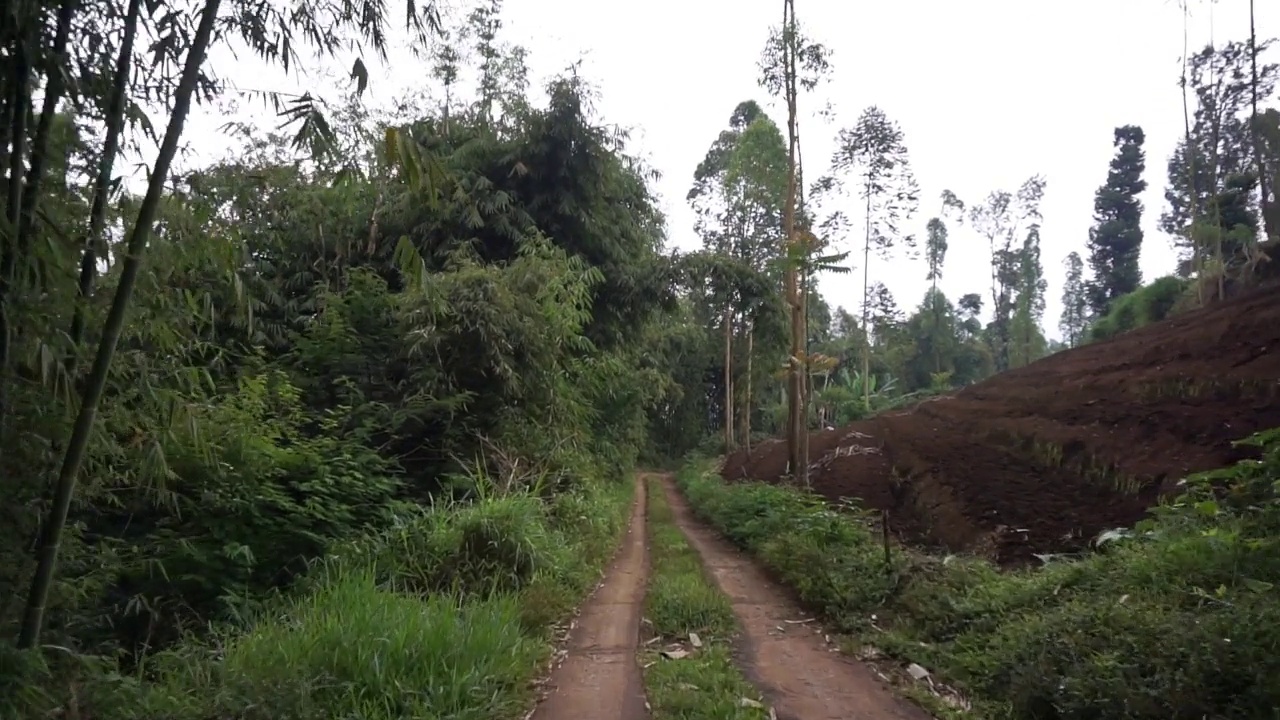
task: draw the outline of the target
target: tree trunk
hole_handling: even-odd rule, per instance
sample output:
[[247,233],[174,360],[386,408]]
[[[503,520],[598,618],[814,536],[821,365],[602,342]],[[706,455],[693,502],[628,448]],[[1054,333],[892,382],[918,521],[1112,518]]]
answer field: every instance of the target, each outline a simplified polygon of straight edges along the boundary
[[24,255],[30,245],[39,194],[48,162],[49,145],[58,104],[63,94],[65,74],[62,67],[66,59],[66,50],[75,4],[72,0],[62,0],[58,14],[53,49],[46,71],[46,87],[39,121],[31,150],[27,181],[23,190],[17,243],[19,256]]
[[69,333],[71,348],[66,364],[68,377],[74,377],[79,361],[79,348],[83,338],[88,303],[93,291],[102,239],[114,160],[119,151],[120,139],[124,124],[124,108],[131,70],[132,52],[137,30],[141,0],[130,0],[126,14],[124,32],[106,115],[106,134],[93,189],[89,226],[82,242],[82,254],[76,301]]
[[867,296],[869,289],[869,263],[871,232],[871,194],[870,179],[865,188],[866,195],[864,253],[864,280],[862,306],[863,310],[862,317],[865,340],[862,355],[862,382],[864,405],[864,412],[870,412],[869,389],[869,370],[871,347],[871,335],[869,325],[869,300]]
[[1188,28],[1189,0],[1181,0],[1183,15],[1183,46],[1181,90],[1184,125],[1184,147],[1186,154],[1188,194],[1191,202],[1190,215],[1190,224],[1186,230],[1188,244],[1192,253],[1192,272],[1196,278],[1195,284],[1198,304],[1204,305],[1203,265],[1198,241],[1192,230],[1198,214],[1198,199],[1196,176],[1196,158],[1198,154],[1193,147],[1188,94],[1188,65],[1189,35]]
[[799,443],[800,449],[799,455],[802,466],[801,479],[805,486],[809,486],[809,476],[808,472],[809,460],[808,404],[810,393],[809,383],[810,377],[809,371],[808,324],[808,306],[809,276],[807,271],[801,273],[800,301],[801,305],[803,354],[801,358],[800,407]]
[[[8,227],[16,230],[20,223],[27,130],[26,124],[30,99],[30,81],[28,37],[21,23],[15,22],[10,29],[14,36],[14,51],[11,60],[13,85],[6,114],[9,145],[4,148],[9,154],[6,218]],[[11,237],[3,246],[3,251],[0,255],[0,442],[2,442],[8,414],[8,382],[12,337],[10,324],[8,295],[15,278],[17,264],[20,262],[17,239]],[[7,8],[3,15],[8,16],[19,8]]]
[[[800,421],[798,428],[799,438],[801,470],[801,480],[806,487],[810,487],[809,466],[809,429],[808,425],[811,394],[808,299],[812,270],[809,266],[809,259],[815,245],[810,242],[814,237],[808,229],[804,201],[803,153],[797,119],[796,134],[796,177],[797,214],[803,221],[802,261],[800,267],[800,296],[802,324],[802,344],[799,415]],[[798,69],[793,63],[793,69],[798,76]],[[798,45],[798,36],[794,39]]]
[[746,357],[745,388],[742,415],[743,420],[741,436],[747,453],[751,452],[751,419],[752,397],[752,379],[754,324],[754,320],[749,320],[746,327]]
[[18,643],[19,650],[36,647],[43,624],[45,607],[54,576],[60,543],[76,483],[116,348],[124,327],[125,318],[172,161],[175,155],[217,17],[220,0],[207,0],[199,26],[193,39],[174,100],[173,111],[127,246],[127,251],[116,292],[112,303],[57,480],[54,502],[42,526],[37,551],[38,564],[28,598]]
[[1254,6],[1254,0],[1249,1],[1251,76],[1252,130],[1256,170],[1258,177],[1260,197],[1259,211],[1262,217],[1263,236],[1264,240],[1270,238],[1277,230],[1272,223],[1271,213],[1267,213],[1269,196],[1268,192],[1266,167],[1263,158],[1258,109],[1258,92],[1257,47]]
[[[789,159],[787,196],[784,211],[784,257],[792,258],[792,249],[796,242],[797,166],[797,91],[796,26],[793,0],[784,0],[784,80],[788,112]],[[788,416],[787,425],[789,468],[793,476],[803,481],[806,469],[800,453],[800,431],[802,424],[801,391],[799,357],[803,348],[803,325],[802,308],[798,292],[798,268],[794,262],[788,262],[785,275],[785,293],[791,313],[791,335],[788,382]]]
[[732,312],[731,305],[727,305],[724,314],[723,324],[724,340],[724,431],[725,453],[732,452],[734,445],[734,416],[732,366]]

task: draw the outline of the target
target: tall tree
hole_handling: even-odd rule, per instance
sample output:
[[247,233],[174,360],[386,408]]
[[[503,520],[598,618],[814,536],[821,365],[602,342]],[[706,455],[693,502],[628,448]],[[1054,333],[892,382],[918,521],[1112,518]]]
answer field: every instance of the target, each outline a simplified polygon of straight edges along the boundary
[[983,203],[969,206],[969,223],[988,243],[991,267],[991,284],[990,288],[993,311],[991,342],[997,373],[1010,368],[1009,359],[1010,325],[1022,276],[1022,258],[1019,252],[1019,242],[1024,224],[1037,223],[1041,220],[1040,207],[1046,184],[1044,178],[1038,175],[1027,179],[1015,194],[1002,190],[991,192]]
[[747,100],[738,104],[731,114],[728,128],[722,131],[708,149],[703,159],[695,169],[693,183],[685,198],[695,212],[695,230],[702,239],[704,247],[720,242],[719,236],[725,232],[723,226],[725,203],[723,195],[725,174],[728,170],[730,157],[743,133],[755,120],[764,116],[764,112],[755,100]]
[[[942,269],[948,249],[948,228],[943,218],[950,216],[959,222],[963,222],[964,203],[949,189],[943,191],[941,196],[942,206],[940,215],[930,219],[927,225],[926,256],[929,268],[926,279],[930,281],[932,290],[937,293],[937,282],[943,275]],[[942,303],[930,303],[936,308],[942,308]]]
[[1065,260],[1066,275],[1062,297],[1063,309],[1059,324],[1059,328],[1067,347],[1077,347],[1083,339],[1089,316],[1089,299],[1084,277],[1084,265],[1079,253],[1072,251]]
[[800,168],[798,114],[799,89],[812,90],[829,71],[829,51],[823,46],[810,40],[803,35],[796,17],[793,0],[785,0],[782,25],[772,32],[761,59],[761,84],[773,94],[784,97],[788,115],[788,188],[786,192],[782,239],[786,252],[784,292],[791,317],[791,346],[788,358],[787,425],[789,468],[792,474],[807,485],[808,479],[808,462],[805,449],[806,430],[803,392],[807,371],[805,364],[805,297],[801,275],[808,246],[804,239],[804,220],[800,215]]
[[[872,250],[887,260],[899,241],[909,248],[914,248],[914,237],[900,231],[902,224],[913,216],[918,204],[918,187],[912,172],[902,130],[879,107],[871,106],[864,110],[854,127],[841,130],[838,135],[837,146],[832,158],[832,178],[851,176],[857,183],[864,223],[863,254],[864,292],[863,325],[868,327],[870,279],[869,269]],[[870,369],[870,350],[868,346],[863,355],[863,374],[868,376]],[[864,385],[864,401],[869,405],[869,388]]]
[[[736,447],[735,422],[741,426],[741,437],[750,437],[752,357],[756,351],[754,340],[756,314],[775,303],[776,260],[782,251],[777,240],[782,230],[782,217],[787,179],[787,150],[779,129],[752,100],[740,104],[731,117],[729,129],[720,134],[695,172],[694,183],[688,196],[696,214],[695,230],[702,236],[704,252],[720,257],[709,277],[713,289],[711,301],[718,307],[723,359],[721,395],[724,403],[723,429],[726,447]],[[734,362],[745,357],[746,373]],[[735,337],[737,345],[746,344],[746,352],[735,351]]]
[[1018,275],[1013,317],[1010,324],[1009,367],[1020,367],[1028,364],[1043,356],[1046,348],[1046,342],[1041,327],[1045,304],[1045,292],[1047,287],[1040,258],[1040,225],[1033,222],[1029,227],[1022,246],[1018,251]]
[[929,270],[925,278],[931,282],[931,288],[920,311],[931,315],[928,323],[916,322],[912,332],[917,336],[917,344],[926,344],[933,357],[933,373],[942,373],[944,349],[954,335],[954,322],[948,322],[954,312],[944,294],[937,290],[937,283],[943,274],[943,266],[948,248],[948,228],[942,217],[953,214],[957,220],[962,220],[964,204],[951,190],[945,190],[942,194],[942,207],[940,215],[930,219],[926,229],[926,258]]
[[937,282],[942,276],[942,267],[948,247],[947,239],[948,232],[945,224],[938,216],[930,219],[927,225],[926,246],[926,257],[928,264],[928,272],[925,278],[930,281],[932,290],[937,291]]
[[726,251],[743,266],[749,278],[737,288],[738,333],[745,341],[745,371],[737,373],[746,381],[739,386],[735,386],[741,437],[749,447],[751,429],[753,356],[755,352],[755,333],[758,313],[773,302],[773,270],[781,249],[777,241],[782,231],[782,220],[787,182],[787,163],[786,146],[779,129],[769,117],[761,115],[745,128],[730,154],[723,180],[723,193],[726,203],[726,226],[732,241]]
[[1173,237],[1185,260],[1187,272],[1197,272],[1210,260],[1225,261],[1212,232],[1198,240],[1192,230],[1196,221],[1205,220],[1212,226],[1221,226],[1216,217],[1210,217],[1213,198],[1225,190],[1228,179],[1241,174],[1255,175],[1258,166],[1256,136],[1252,129],[1251,99],[1255,92],[1261,97],[1271,97],[1280,79],[1280,65],[1269,63],[1255,64],[1255,59],[1268,50],[1275,40],[1259,42],[1229,42],[1220,47],[1210,45],[1185,59],[1183,76],[1180,82],[1185,94],[1189,91],[1195,100],[1195,109],[1186,119],[1185,136],[1175,149],[1167,164],[1168,180],[1165,193],[1167,206],[1160,219],[1160,229]]
[[1089,234],[1089,261],[1093,274],[1089,287],[1089,301],[1095,316],[1104,316],[1116,299],[1137,289],[1141,283],[1139,259],[1143,235],[1141,227],[1142,204],[1138,197],[1148,186],[1142,175],[1145,169],[1144,134],[1140,127],[1128,125],[1116,129],[1114,135],[1115,156],[1111,161],[1106,183],[1096,191],[1094,207],[1094,225]]

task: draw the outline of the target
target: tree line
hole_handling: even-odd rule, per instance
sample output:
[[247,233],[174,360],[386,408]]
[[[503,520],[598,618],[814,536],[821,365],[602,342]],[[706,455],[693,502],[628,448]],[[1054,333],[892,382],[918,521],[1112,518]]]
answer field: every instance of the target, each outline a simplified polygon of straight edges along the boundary
[[[1138,262],[1143,242],[1141,194],[1147,189],[1144,131],[1134,124],[1115,128],[1113,160],[1095,197],[1093,226],[1081,250],[1068,253],[1059,340],[1049,340],[1043,328],[1046,286],[1041,248],[1041,203],[1049,183],[1043,175],[1032,176],[1016,188],[994,190],[984,197],[966,199],[947,189],[936,199],[921,198],[904,131],[879,106],[869,106],[836,134],[836,148],[823,173],[798,191],[797,230],[785,230],[789,169],[804,164],[790,157],[781,129],[753,99],[739,104],[695,171],[689,197],[702,247],[694,254],[704,275],[695,291],[702,325],[720,339],[718,369],[708,375],[708,396],[725,447],[747,446],[769,434],[786,434],[795,449],[805,442],[787,416],[795,388],[778,386],[781,379],[796,376],[807,429],[842,423],[924,394],[966,385],[1040,358],[1222,296],[1234,280],[1247,282],[1265,256],[1262,241],[1276,235],[1276,175],[1280,160],[1280,112],[1274,106],[1278,65],[1265,60],[1273,41],[1257,42],[1251,27],[1249,39],[1207,47],[1187,57],[1180,85],[1195,109],[1185,136],[1170,155],[1161,228],[1172,237],[1181,259],[1175,273],[1145,286]],[[794,86],[770,80],[779,67],[800,77],[799,89],[812,91],[831,70],[830,52],[808,36],[794,23],[771,41],[762,58],[763,87],[776,95]],[[959,242],[983,246],[989,260],[989,285],[951,300],[938,289],[948,252]],[[930,287],[915,308],[905,311],[876,275],[881,262],[915,261]],[[857,315],[828,307],[811,283],[817,273],[851,273],[859,263],[863,298]],[[803,293],[793,300],[785,277],[797,267]],[[793,67],[780,60],[788,50],[809,64]],[[916,216],[927,212],[923,238],[915,236]],[[803,329],[798,343],[788,331],[793,320]],[[803,475],[801,455],[793,453],[791,464]],[[794,93],[783,98],[790,113],[796,104]],[[782,372],[772,358],[791,357]]]

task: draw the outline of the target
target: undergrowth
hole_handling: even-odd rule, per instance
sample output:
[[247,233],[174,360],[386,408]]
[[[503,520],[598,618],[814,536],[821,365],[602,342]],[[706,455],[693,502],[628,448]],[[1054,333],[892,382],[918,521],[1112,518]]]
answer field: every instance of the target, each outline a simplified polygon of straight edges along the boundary
[[112,720],[202,720],[209,718],[280,720],[440,718],[459,720],[517,717],[528,707],[530,682],[550,655],[550,627],[565,617],[596,583],[623,530],[632,493],[630,483],[591,484],[546,500],[526,492],[484,498],[474,503],[443,505],[403,517],[389,530],[351,543],[318,562],[294,592],[275,601],[246,623],[218,628],[208,640],[182,643],[149,659],[138,676],[121,676],[104,660],[52,654],[38,660],[0,650],[0,717],[43,717],[56,712]]
[[696,511],[732,541],[751,552],[832,624],[904,662],[917,662],[970,695],[980,715],[1009,718],[1280,718],[1280,526],[1280,431],[1270,431],[1246,441],[1263,447],[1263,458],[1187,479],[1183,495],[1160,507],[1134,530],[1110,533],[1094,554],[1079,560],[1055,561],[1041,568],[1004,572],[981,560],[954,556],[941,558],[897,551],[887,573],[882,545],[858,515],[833,511],[817,498],[791,488],[754,484],[724,484],[703,461],[687,465],[677,479]]
[[[733,662],[731,645],[737,627],[728,598],[706,578],[698,553],[691,548],[675,521],[661,483],[652,480],[648,487],[648,524],[651,572],[645,610],[656,638],[644,646],[641,659],[652,720],[689,719],[722,720],[759,719],[767,716],[757,691],[748,683]],[[692,646],[690,633],[699,640],[700,647]]]

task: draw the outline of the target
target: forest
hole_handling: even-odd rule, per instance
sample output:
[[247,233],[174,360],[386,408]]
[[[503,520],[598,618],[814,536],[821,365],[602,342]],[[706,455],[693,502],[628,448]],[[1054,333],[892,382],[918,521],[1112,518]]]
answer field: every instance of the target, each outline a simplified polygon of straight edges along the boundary
[[[324,2],[284,6],[235,0],[13,0],[0,15],[0,159],[4,168],[0,316],[0,718],[482,718],[522,716],[574,610],[593,590],[627,530],[636,468],[677,467],[685,458],[726,456],[743,475],[834,496],[815,483],[838,428],[1027,374],[1165,320],[1223,308],[1267,281],[1280,222],[1280,63],[1252,27],[1219,45],[1190,49],[1181,64],[1187,131],[1176,147],[1148,149],[1140,126],[1116,127],[1111,165],[1099,169],[1092,230],[1065,259],[1042,256],[1040,204],[1053,183],[1043,174],[981,197],[921,197],[903,130],[877,105],[843,118],[832,157],[801,159],[796,107],[836,70],[837,57],[796,20],[792,0],[758,56],[759,94],[725,110],[726,123],[688,179],[700,248],[674,250],[649,167],[627,133],[592,109],[600,92],[574,67],[535,89],[524,48],[504,39],[501,0],[485,0],[459,14],[427,4]],[[214,164],[176,172],[187,117],[237,93],[208,68],[209,53],[230,47],[287,72],[313,53],[353,65],[339,103],[308,94],[263,96],[284,124],[228,126],[238,150]],[[392,32],[413,37],[431,93],[378,110],[363,103],[374,58],[385,54]],[[1156,210],[1181,259],[1163,278],[1141,277],[1142,214]],[[957,298],[937,287],[959,246],[988,257],[990,273]],[[680,480],[699,516],[751,549],[750,526],[712,508],[712,489]],[[895,298],[882,279],[905,258],[932,285],[922,298]],[[859,308],[831,307],[816,281],[836,273],[862,288]],[[1148,706],[1095,716],[1085,706],[1027,717],[1169,717]],[[1248,718],[1248,707],[1217,699],[1191,707]],[[1050,261],[1066,265],[1066,285],[1050,290],[1043,270]],[[1161,209],[1142,207],[1149,181],[1166,187]],[[123,179],[141,157],[154,157],[139,187]],[[1044,317],[1048,292],[1061,294],[1062,318]],[[766,471],[752,451],[785,446]],[[1274,549],[1273,526],[1252,547]],[[1152,180],[1147,153],[1167,162]],[[1218,452],[1207,470],[1241,459]]]

